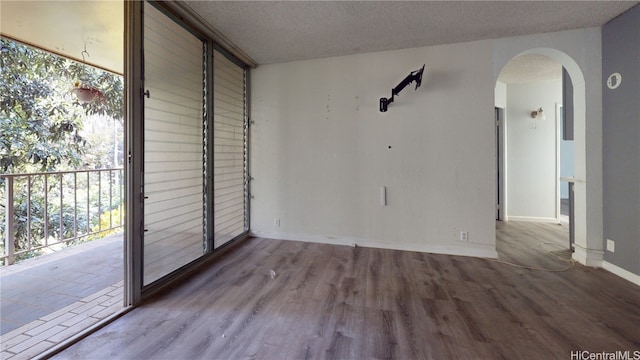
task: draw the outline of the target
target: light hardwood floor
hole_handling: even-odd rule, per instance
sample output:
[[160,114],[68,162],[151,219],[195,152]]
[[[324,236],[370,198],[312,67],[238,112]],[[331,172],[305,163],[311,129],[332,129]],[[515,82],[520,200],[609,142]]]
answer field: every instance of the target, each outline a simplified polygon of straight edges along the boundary
[[[205,270],[193,275],[189,280],[163,293],[54,357],[58,359],[433,359],[571,359],[571,351],[594,351],[640,350],[640,288],[603,270],[574,265],[566,271],[550,272],[519,268],[486,259],[253,238],[240,244]],[[498,249],[501,260],[528,266],[559,270],[567,267],[566,230],[557,224],[497,223]]]

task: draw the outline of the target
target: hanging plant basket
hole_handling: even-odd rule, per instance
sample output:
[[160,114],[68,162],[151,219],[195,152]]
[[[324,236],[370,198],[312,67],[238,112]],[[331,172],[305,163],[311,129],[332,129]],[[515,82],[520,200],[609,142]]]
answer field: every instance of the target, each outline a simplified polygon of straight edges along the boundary
[[105,98],[102,92],[96,88],[80,82],[76,82],[74,87],[71,92],[76,96],[79,102],[84,103],[89,103],[99,101],[104,102]]
[[86,43],[85,48],[81,53],[83,61],[83,65],[85,72],[81,77],[80,75],[80,80],[75,82],[72,92],[77,98],[79,102],[84,103],[90,103],[98,101],[104,103],[106,102],[104,94],[101,91],[94,87],[89,85],[88,77],[86,73],[86,68],[85,53],[88,57],[90,55],[86,50]]

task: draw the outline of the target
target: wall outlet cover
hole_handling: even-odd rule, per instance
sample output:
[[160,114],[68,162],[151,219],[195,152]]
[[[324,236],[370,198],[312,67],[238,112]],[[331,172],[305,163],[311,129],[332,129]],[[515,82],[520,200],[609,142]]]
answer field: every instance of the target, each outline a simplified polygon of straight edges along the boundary
[[607,251],[611,252],[615,252],[615,241],[610,239],[607,239],[606,243],[606,247]]

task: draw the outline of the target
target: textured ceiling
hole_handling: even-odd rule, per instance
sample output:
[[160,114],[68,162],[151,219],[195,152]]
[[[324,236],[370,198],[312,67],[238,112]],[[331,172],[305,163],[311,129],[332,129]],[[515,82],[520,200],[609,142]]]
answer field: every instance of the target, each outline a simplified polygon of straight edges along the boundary
[[[414,2],[394,1],[289,1],[183,1],[186,5],[259,64],[264,64],[397,49],[588,27],[601,25],[639,3],[635,1],[421,1]],[[12,1],[0,0],[0,31],[4,34],[77,59],[85,45],[90,55],[86,61],[116,72],[122,73],[123,45],[123,5],[121,1]],[[520,63],[531,69],[535,59]],[[545,68],[540,71],[546,73],[553,70]],[[509,79],[506,69],[503,79]],[[504,81],[517,82],[521,80],[510,79]]]
[[537,81],[542,81],[560,79],[562,76],[562,65],[551,58],[547,56],[535,54],[528,54],[515,57],[508,62],[503,68],[499,75],[498,80],[506,84],[527,83]]
[[599,26],[636,5],[639,1],[419,1],[415,2],[393,1],[184,1],[187,5],[259,64],[265,64],[335,56],[433,45]]

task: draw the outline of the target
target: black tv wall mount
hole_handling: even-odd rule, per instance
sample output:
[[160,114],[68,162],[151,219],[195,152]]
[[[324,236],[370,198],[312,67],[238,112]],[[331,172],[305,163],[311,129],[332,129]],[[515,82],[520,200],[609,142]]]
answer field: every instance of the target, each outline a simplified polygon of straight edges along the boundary
[[380,111],[385,113],[388,109],[388,105],[394,101],[394,96],[399,95],[399,92],[403,90],[409,84],[414,81],[416,82],[416,90],[420,87],[425,66],[424,64],[421,69],[412,72],[403,80],[397,86],[392,89],[392,96],[389,98],[380,98]]

